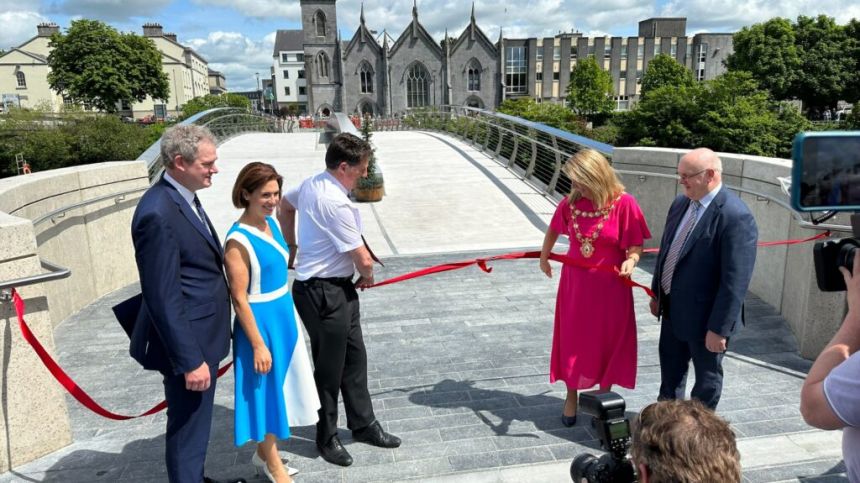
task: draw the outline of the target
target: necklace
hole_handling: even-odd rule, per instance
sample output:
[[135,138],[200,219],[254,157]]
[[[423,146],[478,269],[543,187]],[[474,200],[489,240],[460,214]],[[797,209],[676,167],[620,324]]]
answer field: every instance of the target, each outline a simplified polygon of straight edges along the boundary
[[[600,209],[592,212],[580,210],[572,207],[573,215],[573,227],[575,236],[580,245],[580,251],[584,258],[590,258],[594,252],[594,244],[598,236],[609,216],[612,209],[620,198],[620,196],[612,201],[609,206]],[[585,218],[601,218],[590,235],[585,236],[581,233],[577,219],[580,215]]]

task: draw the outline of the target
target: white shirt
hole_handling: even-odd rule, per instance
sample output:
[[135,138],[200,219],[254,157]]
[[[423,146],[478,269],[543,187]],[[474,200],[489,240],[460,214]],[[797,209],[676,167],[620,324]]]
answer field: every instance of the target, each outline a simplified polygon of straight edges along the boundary
[[196,207],[193,201],[196,195],[196,194],[185,187],[173,178],[165,171],[163,176],[166,181],[174,187],[175,187],[181,196],[188,204],[194,214],[196,214],[206,229],[211,235],[211,230],[208,224]]
[[315,277],[323,278],[352,276],[355,270],[354,263],[349,252],[364,245],[361,235],[362,224],[360,214],[348,197],[348,190],[335,178],[328,171],[324,171],[285,191],[284,197],[297,210],[297,243],[300,248],[296,265],[296,279],[302,281]]

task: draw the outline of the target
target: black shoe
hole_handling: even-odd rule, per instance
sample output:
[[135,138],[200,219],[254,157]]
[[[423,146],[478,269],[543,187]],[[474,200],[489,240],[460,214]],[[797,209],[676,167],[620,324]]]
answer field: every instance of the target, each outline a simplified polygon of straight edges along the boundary
[[207,477],[204,477],[204,483],[246,483],[246,480],[243,478],[234,479],[222,480],[218,480]]
[[567,416],[563,414],[562,414],[561,418],[562,424],[566,427],[571,427],[575,425],[577,420],[577,416],[576,415],[572,416]]
[[353,459],[351,456],[341,443],[337,435],[333,435],[325,445],[321,445],[317,442],[317,447],[323,459],[333,464],[341,466],[349,466],[353,463]]
[[368,426],[359,430],[353,430],[352,434],[354,441],[363,442],[376,446],[386,448],[398,448],[401,444],[401,439],[391,434],[384,431],[378,421],[375,421]]

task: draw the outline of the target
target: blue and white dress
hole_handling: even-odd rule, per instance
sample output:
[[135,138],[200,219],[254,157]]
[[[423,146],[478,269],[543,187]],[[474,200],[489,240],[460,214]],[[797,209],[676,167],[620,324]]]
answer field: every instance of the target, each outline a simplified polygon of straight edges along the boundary
[[234,327],[235,420],[234,445],[239,446],[250,440],[261,442],[268,432],[282,440],[290,437],[290,426],[312,425],[317,422],[320,405],[306,348],[303,330],[297,320],[293,301],[289,290],[288,267],[288,248],[276,221],[270,217],[266,218],[272,233],[271,237],[256,228],[236,222],[227,233],[226,241],[235,240],[248,251],[250,262],[250,275],[248,291],[248,300],[259,331],[272,357],[272,368],[267,374],[257,374],[254,369],[254,356],[252,347],[237,318]]

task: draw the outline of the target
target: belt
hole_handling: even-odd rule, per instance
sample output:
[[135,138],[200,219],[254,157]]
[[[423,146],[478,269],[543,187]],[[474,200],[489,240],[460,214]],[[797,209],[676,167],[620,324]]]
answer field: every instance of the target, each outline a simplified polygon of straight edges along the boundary
[[326,282],[335,284],[339,284],[352,283],[353,279],[353,275],[342,277],[312,277],[308,279],[303,281],[297,280],[297,282],[307,283],[308,284],[320,282]]

